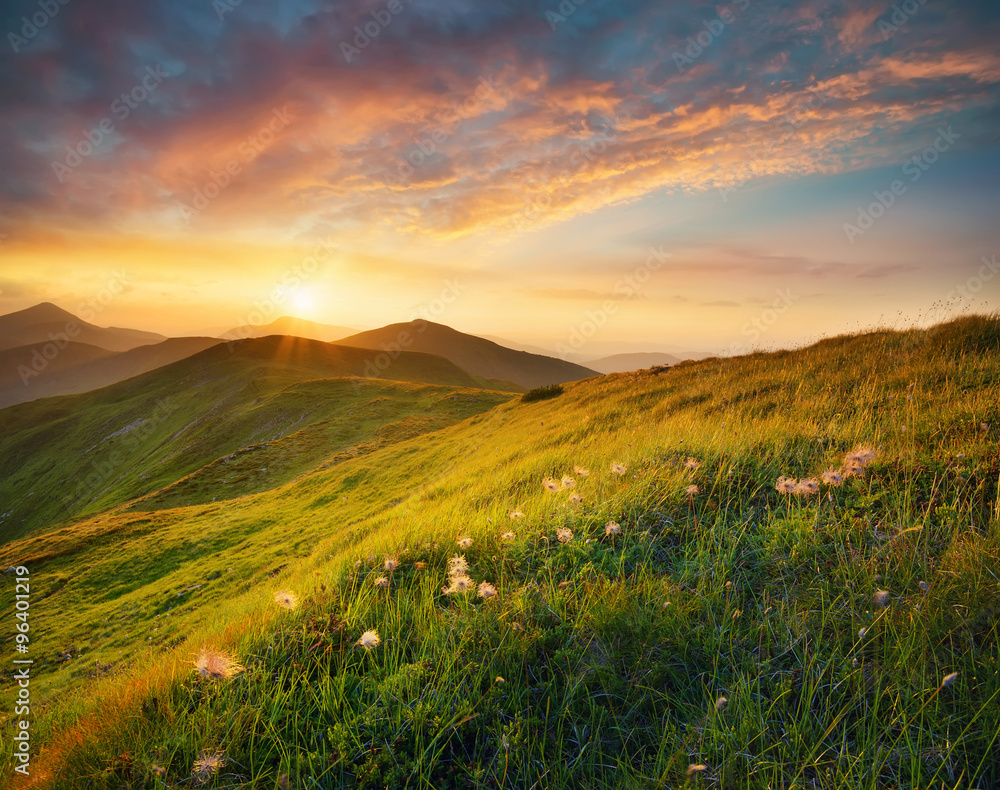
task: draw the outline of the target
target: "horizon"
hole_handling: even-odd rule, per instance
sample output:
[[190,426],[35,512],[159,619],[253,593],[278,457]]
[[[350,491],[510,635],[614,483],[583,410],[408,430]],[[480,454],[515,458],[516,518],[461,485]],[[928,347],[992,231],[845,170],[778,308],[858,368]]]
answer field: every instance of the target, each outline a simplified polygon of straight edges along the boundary
[[828,3],[737,0],[663,8],[647,0],[590,5],[520,4],[474,10],[443,0],[426,6],[395,2],[347,9],[310,2],[273,9],[228,3],[134,7],[61,5],[41,23],[32,3],[7,6],[0,15],[8,40],[0,66],[19,89],[2,98],[8,116],[0,165],[0,314],[49,300],[77,314],[79,305],[96,304],[101,326],[133,326],[173,337],[217,326],[268,323],[283,315],[363,330],[423,317],[472,334],[595,356],[656,347],[734,353],[753,348],[794,348],[823,337],[880,326],[930,325],[970,311],[986,314],[1000,307],[1000,231],[993,212],[1000,154],[995,128],[1000,106],[1000,14],[990,2],[971,2],[956,8],[934,0],[871,7],[851,0]]

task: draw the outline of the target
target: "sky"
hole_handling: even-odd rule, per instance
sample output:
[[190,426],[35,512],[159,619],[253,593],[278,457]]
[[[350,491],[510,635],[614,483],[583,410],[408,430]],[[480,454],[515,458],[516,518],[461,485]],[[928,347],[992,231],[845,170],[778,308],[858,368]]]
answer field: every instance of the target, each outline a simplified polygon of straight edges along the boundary
[[727,0],[719,3],[421,0],[318,2],[311,0],[9,0],[0,20],[0,314],[50,300],[71,311],[97,305],[96,323],[184,334],[270,321],[283,314],[361,329],[422,317],[464,330],[582,354],[654,349],[740,353],[751,348],[797,345],[827,335],[887,324],[933,323],[960,313],[1000,308],[1000,9],[994,1]]

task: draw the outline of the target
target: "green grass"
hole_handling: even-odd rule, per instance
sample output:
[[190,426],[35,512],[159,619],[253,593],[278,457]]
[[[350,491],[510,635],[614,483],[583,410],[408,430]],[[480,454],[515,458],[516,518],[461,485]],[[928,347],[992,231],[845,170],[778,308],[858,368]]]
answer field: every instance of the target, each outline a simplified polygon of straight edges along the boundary
[[[0,563],[32,568],[32,656],[36,665],[35,777],[39,786],[112,788],[187,785],[198,753],[217,748],[227,759],[211,786],[294,787],[450,787],[991,788],[1000,781],[1000,451],[1000,319],[965,318],[926,332],[884,332],[827,340],[802,351],[709,360],[656,372],[608,376],[571,385],[554,401],[504,403],[462,422],[360,454],[267,491],[220,502],[146,512],[113,511],[0,546]],[[859,443],[878,449],[864,473],[811,497],[786,497],[773,487],[778,476],[817,476]],[[204,644],[232,650],[247,670],[227,682],[196,676],[190,662]],[[458,551],[467,557],[473,579],[496,585],[496,598],[445,594],[447,559]],[[295,590],[303,605],[288,612],[272,600],[277,589]],[[399,558],[388,589],[375,587],[385,556]],[[367,629],[377,629],[383,642],[369,652],[355,646]],[[541,481],[573,477],[573,488],[549,493]],[[10,720],[0,730],[8,761]],[[621,535],[604,534],[609,519],[621,525]],[[8,583],[1,604],[10,612],[13,592]]]

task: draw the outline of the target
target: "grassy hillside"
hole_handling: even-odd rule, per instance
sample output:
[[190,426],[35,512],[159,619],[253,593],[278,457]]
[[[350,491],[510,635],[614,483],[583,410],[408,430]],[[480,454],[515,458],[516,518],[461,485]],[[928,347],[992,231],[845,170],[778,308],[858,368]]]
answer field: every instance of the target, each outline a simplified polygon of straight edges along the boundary
[[[215,787],[664,787],[775,788],[994,787],[1000,780],[1000,626],[1000,319],[966,318],[927,332],[886,332],[827,340],[806,350],[686,363],[663,372],[618,375],[576,383],[558,398],[527,404],[514,400],[451,427],[375,450],[267,492],[226,502],[151,512],[113,512],[0,547],[0,563],[31,568],[35,711],[33,784],[43,787],[159,787],[204,780]],[[192,664],[204,647],[227,651],[243,668],[228,679],[199,675]],[[497,594],[482,598],[447,570],[458,553],[473,584],[489,582]],[[781,477],[805,478],[798,495],[775,490]],[[6,582],[1,605],[11,611],[14,585]],[[11,721],[1,739],[9,761]],[[9,711],[10,680],[0,710]]]
[[[485,378],[514,382],[522,387],[531,388],[587,378],[596,375],[596,371],[573,363],[551,357],[510,349],[486,339],[462,333],[444,325],[419,319],[406,323],[392,324],[381,328],[343,338],[337,344],[380,351],[399,349],[433,354],[449,360],[464,370]],[[382,354],[388,376],[396,364],[388,354]]]
[[101,510],[170,487],[152,503],[189,504],[227,498],[274,487],[319,464],[370,451],[374,447],[440,427],[505,401],[510,394],[471,391],[484,383],[444,360],[421,354],[404,354],[392,373],[403,380],[436,386],[403,386],[344,377],[361,375],[370,353],[296,338],[271,337],[214,346],[194,356],[107,388],[75,396],[39,400],[0,410],[0,536],[8,540],[49,524]]

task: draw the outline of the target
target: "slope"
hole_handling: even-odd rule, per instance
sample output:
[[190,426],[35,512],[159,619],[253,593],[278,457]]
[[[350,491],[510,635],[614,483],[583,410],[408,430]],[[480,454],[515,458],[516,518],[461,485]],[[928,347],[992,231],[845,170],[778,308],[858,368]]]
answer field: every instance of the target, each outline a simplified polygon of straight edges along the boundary
[[[221,342],[215,338],[186,337],[168,339],[160,343],[141,346],[122,352],[111,352],[84,344],[70,343],[49,361],[43,355],[47,344],[38,344],[0,352],[0,370],[15,374],[16,381],[0,379],[0,408],[44,397],[81,393],[110,385],[191,356]],[[17,371],[25,371],[24,377]]]
[[139,330],[111,327],[105,328],[94,325],[51,303],[45,302],[24,310],[0,316],[0,350],[35,344],[74,342],[87,344],[113,351],[124,351],[138,346],[161,342],[166,339],[163,335]]
[[[46,624],[32,640],[33,692],[44,706],[32,733],[45,752],[33,780],[41,787],[145,787],[161,780],[189,782],[196,757],[213,749],[224,755],[218,785],[415,786],[678,787],[699,778],[719,788],[946,786],[994,786],[1000,780],[999,635],[1000,587],[1000,318],[966,318],[928,331],[835,338],[800,351],[708,360],[655,374],[615,375],[574,384],[559,398],[529,404],[513,401],[448,428],[383,448],[261,494],[234,501],[145,513],[113,512],[0,547],[0,565],[21,563],[33,574],[31,621]],[[191,663],[204,646],[229,649],[246,668],[231,680],[197,676]],[[794,497],[774,490],[779,476],[810,478],[854,463],[859,468]],[[454,591],[455,553],[461,553],[474,582],[492,582],[482,596]],[[373,630],[381,643],[361,648],[358,638]],[[0,604],[13,606],[13,585],[6,586]]]
[[[217,345],[178,362],[100,390],[17,405],[0,412],[0,532],[5,540],[57,521],[99,511],[175,483],[213,461],[249,447],[258,447],[243,459],[262,460],[249,481],[235,487],[240,494],[270,487],[356,444],[388,435],[389,427],[373,434],[379,419],[394,423],[446,396],[440,386],[455,388],[457,401],[424,424],[427,429],[468,414],[468,403],[481,410],[509,398],[509,394],[466,394],[468,388],[480,389],[480,381],[443,359],[424,354],[404,353],[391,371],[402,380],[439,387],[395,400],[381,416],[369,417],[368,402],[375,398],[401,395],[371,387],[358,378],[305,386],[309,380],[359,376],[369,363],[370,353],[297,338],[270,337]],[[300,442],[295,460],[273,466],[264,461],[271,443],[311,430],[308,453]],[[173,492],[187,491],[185,503],[226,497],[226,487],[190,493],[191,481]],[[347,424],[308,429],[311,424],[335,419]],[[354,408],[361,409],[364,419],[352,416]]]
[[381,328],[343,338],[337,344],[381,351],[380,362],[390,370],[395,363],[392,356],[400,350],[420,351],[437,355],[448,359],[461,368],[482,377],[513,382],[525,388],[531,388],[586,378],[597,375],[593,370],[562,360],[507,348],[486,339],[462,333],[443,325],[416,319],[408,323],[391,324]]

